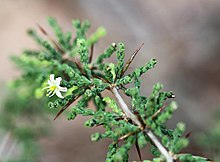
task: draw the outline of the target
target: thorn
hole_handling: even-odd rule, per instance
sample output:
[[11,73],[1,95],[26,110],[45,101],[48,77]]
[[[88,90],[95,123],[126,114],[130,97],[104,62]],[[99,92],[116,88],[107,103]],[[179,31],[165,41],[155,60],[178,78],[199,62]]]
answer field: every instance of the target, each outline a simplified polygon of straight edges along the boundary
[[145,44],[143,43],[142,42],[141,46],[140,46],[135,50],[130,58],[126,63],[124,68],[121,74],[122,77],[123,75],[130,65],[132,61],[133,61],[135,57],[143,46]]
[[122,120],[126,119],[122,117],[118,117],[117,119],[116,117],[116,121]]
[[185,136],[185,138],[189,138],[192,132],[191,130],[190,132],[188,132]]
[[96,127],[103,125],[105,123],[99,123],[101,124],[96,124]]
[[69,107],[72,103],[78,99],[81,95],[78,96],[65,105],[56,115],[54,119],[55,120]]
[[[66,110],[70,105],[69,103],[63,107],[56,115],[54,119],[55,121],[62,113],[62,112]],[[70,103],[72,103],[71,101]]]
[[81,63],[78,63],[74,60],[73,60],[77,67],[84,76],[85,74],[83,71],[83,70],[79,64]]
[[44,35],[48,37],[48,38],[54,45],[58,51],[64,55],[65,54],[65,50],[62,49],[58,44],[46,31],[43,27],[38,24],[37,25],[39,29]]
[[106,83],[110,83],[109,84],[111,83],[103,77],[97,76],[99,75],[94,74],[94,77],[99,79]]
[[136,150],[137,150],[140,161],[144,161],[142,159],[142,157],[139,145],[138,146],[137,138],[135,142]]
[[118,137],[118,142],[123,140],[128,137],[134,134],[134,132],[130,132],[124,135],[119,138]]
[[159,113],[165,109],[167,105],[162,106],[161,108],[159,108],[157,112],[156,112],[152,115],[152,119],[154,119]]
[[43,34],[48,36],[47,31],[46,33],[45,29],[42,28],[44,27],[41,27],[37,22],[37,25],[40,30]]
[[93,62],[92,61],[94,49],[94,44],[92,44],[91,47],[90,52],[89,63]]
[[82,70],[78,63],[77,62],[74,58],[69,58],[67,54],[66,54],[64,49],[62,49],[58,43],[57,44],[56,40],[53,39],[46,31],[43,27],[38,24],[37,25],[38,27],[41,32],[46,36],[47,36],[48,39],[53,43],[55,47],[63,56],[64,59],[66,56],[66,59],[74,62],[81,72],[82,72]]

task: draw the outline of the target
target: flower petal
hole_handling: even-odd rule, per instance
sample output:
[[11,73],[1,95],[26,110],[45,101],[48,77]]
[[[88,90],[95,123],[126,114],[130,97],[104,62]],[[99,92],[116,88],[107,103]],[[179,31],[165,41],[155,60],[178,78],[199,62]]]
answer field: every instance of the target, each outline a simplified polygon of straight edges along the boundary
[[55,83],[56,81],[56,86],[59,86],[62,79],[63,78],[60,77],[56,78]]
[[48,82],[45,84],[48,84],[50,86],[54,85],[49,79]]
[[50,77],[50,81],[53,83],[55,83],[54,77],[56,76],[53,74],[51,74]]
[[67,89],[68,88],[59,86],[57,87],[59,91],[63,92],[67,92]]
[[60,98],[64,98],[59,90],[57,90],[55,91],[57,96]]

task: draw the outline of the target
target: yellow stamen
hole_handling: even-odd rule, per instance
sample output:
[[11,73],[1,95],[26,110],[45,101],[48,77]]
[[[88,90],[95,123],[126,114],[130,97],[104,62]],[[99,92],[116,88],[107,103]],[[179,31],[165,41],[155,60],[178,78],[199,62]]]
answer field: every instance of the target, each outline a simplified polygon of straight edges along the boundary
[[57,87],[54,85],[52,86],[50,86],[49,89],[50,91],[54,91]]

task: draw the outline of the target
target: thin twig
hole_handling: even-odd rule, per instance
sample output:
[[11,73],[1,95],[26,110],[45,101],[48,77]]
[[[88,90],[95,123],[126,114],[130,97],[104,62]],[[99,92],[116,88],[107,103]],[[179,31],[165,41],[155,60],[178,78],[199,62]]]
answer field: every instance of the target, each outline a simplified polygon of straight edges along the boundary
[[[112,90],[112,92],[115,96],[121,108],[127,117],[129,118],[137,125],[142,129],[143,127],[141,123],[138,119],[131,111],[128,107],[119,93],[116,87],[113,87]],[[173,162],[173,158],[164,147],[153,133],[147,128],[145,128],[145,131],[148,136],[158,149],[161,153],[165,157],[167,162]]]
[[144,43],[142,43],[140,47],[139,47],[135,50],[130,58],[126,63],[124,68],[121,74],[122,77],[123,75],[128,68],[135,57],[142,47],[143,47]]

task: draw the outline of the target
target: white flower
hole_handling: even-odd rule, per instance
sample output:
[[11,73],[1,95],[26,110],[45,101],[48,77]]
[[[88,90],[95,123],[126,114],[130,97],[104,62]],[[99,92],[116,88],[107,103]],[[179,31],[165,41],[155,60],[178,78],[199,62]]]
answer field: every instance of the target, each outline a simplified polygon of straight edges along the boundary
[[67,90],[67,88],[66,87],[62,87],[61,88],[60,83],[62,79],[63,78],[59,77],[55,79],[54,78],[55,75],[53,74],[50,75],[50,80],[48,80],[47,84],[49,85],[41,90],[43,90],[47,89],[47,96],[50,97],[51,97],[55,94],[60,98],[64,98],[61,93],[62,92],[66,92]]

